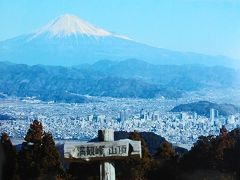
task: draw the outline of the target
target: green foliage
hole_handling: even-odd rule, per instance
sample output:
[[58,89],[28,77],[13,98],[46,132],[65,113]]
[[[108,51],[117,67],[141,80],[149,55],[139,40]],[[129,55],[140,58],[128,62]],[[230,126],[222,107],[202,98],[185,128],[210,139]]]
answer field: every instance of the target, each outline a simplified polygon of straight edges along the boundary
[[[147,146],[145,142],[139,133],[135,131],[130,134],[129,139],[141,141],[142,151],[142,159],[138,158],[130,157],[125,160],[114,161],[116,167],[117,179],[139,180],[150,179],[205,179],[240,179],[240,129],[235,129],[229,132],[223,126],[218,136],[200,136],[198,140],[190,150],[181,156],[176,153],[172,145],[166,141],[162,142],[153,157],[150,156]],[[68,170],[68,174],[65,173],[60,161],[60,157],[55,145],[52,135],[43,131],[42,124],[35,120],[31,124],[19,153],[17,153],[8,136],[5,132],[1,135],[0,148],[1,156],[4,155],[5,160],[3,166],[3,173],[2,179],[21,179],[25,180],[32,179],[95,179],[99,179],[99,162],[75,163],[70,164]]]
[[[2,179],[10,180],[12,179],[16,179],[18,178],[16,172],[17,174],[17,155],[16,150],[12,144],[12,143],[7,134],[6,133],[2,133],[1,137],[0,146],[1,150],[2,148],[3,155],[2,153],[4,160],[2,170]],[[1,173],[0,175],[1,176]],[[0,178],[1,180],[1,177]]]
[[30,127],[25,138],[24,138],[27,143],[41,144],[41,143],[43,136],[43,128],[41,123],[36,120],[35,119],[31,125],[30,123]]
[[125,162],[125,160],[121,162],[117,163],[117,170],[118,168],[120,172],[119,175],[119,179],[123,179],[140,180],[147,179],[147,175],[151,167],[152,160],[145,142],[138,132],[135,131],[130,134],[129,139],[139,141],[141,141],[142,154],[142,158],[135,158],[129,157]]
[[151,167],[151,169],[148,175],[148,179],[174,179],[175,175],[176,177],[177,169],[177,156],[171,144],[166,141],[164,141],[157,150],[157,151],[154,156],[153,163]]
[[30,125],[30,129],[29,129],[25,138],[26,142],[23,142],[21,151],[19,152],[19,156],[20,174],[22,179],[30,179],[43,178],[52,179],[56,176],[63,176],[64,172],[60,162],[60,157],[58,151],[57,151],[51,134],[43,132],[43,128],[41,123],[36,120]]
[[60,158],[59,154],[55,146],[55,143],[51,134],[49,133],[44,133],[43,140],[42,138],[41,155],[41,167],[43,172],[47,174],[47,173],[52,172],[60,173],[64,173],[61,165]]
[[166,141],[162,143],[157,151],[156,155],[155,153],[155,158],[157,158],[165,160],[170,160],[175,158],[176,154],[172,147],[172,145]]
[[[200,136],[197,141],[189,152],[184,155],[181,161],[181,166],[185,168],[186,169],[205,168],[209,168],[210,166],[211,155],[210,153],[213,148],[212,146],[212,142],[214,138],[213,136],[209,136],[205,137],[206,136]],[[199,163],[196,163],[197,162]]]
[[222,172],[226,172],[232,174],[236,174],[238,179],[240,178],[240,141],[240,130],[236,129],[231,132],[227,132],[227,130],[223,127],[220,131],[219,135],[215,137],[211,136],[204,137],[204,136],[199,137],[199,139],[194,145],[190,151],[184,155],[180,162],[179,166],[182,170],[180,171],[184,171],[186,170],[190,171],[205,170],[203,169]]

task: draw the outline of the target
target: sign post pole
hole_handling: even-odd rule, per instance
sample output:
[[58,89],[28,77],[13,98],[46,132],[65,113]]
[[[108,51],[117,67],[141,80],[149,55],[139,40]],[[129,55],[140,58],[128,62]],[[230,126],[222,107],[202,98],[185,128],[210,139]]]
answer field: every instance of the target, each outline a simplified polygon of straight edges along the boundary
[[[100,165],[100,180],[115,180],[115,167],[113,162],[101,162]],[[100,130],[98,134],[99,141],[106,141],[106,142],[110,141],[114,141],[114,131],[111,129],[108,129],[104,130]]]
[[98,135],[99,142],[64,142],[64,159],[68,162],[77,162],[100,161],[100,180],[115,180],[116,178],[114,161],[118,159],[125,159],[129,157],[129,156],[133,157],[142,158],[141,141],[135,141],[127,139],[122,139],[114,142],[114,131],[109,129],[105,130],[99,130]]

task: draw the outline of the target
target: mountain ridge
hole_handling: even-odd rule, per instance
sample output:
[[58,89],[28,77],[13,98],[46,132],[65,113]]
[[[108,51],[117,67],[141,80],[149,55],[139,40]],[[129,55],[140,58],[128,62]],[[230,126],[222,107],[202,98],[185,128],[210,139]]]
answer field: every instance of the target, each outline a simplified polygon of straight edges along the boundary
[[[65,15],[56,22],[58,24],[51,24],[37,34],[36,33],[32,33],[25,35],[18,36],[14,38],[3,41],[0,41],[0,61],[9,61],[15,63],[21,63],[31,65],[41,64],[46,65],[50,65],[71,66],[86,63],[92,64],[102,59],[108,59],[114,61],[122,61],[126,59],[141,59],[152,64],[170,65],[201,64],[211,66],[219,65],[234,68],[240,68],[238,61],[227,57],[206,55],[198,53],[180,52],[155,47],[138,42],[121,35],[111,33],[100,28],[95,28],[95,26],[83,24],[85,28],[81,29],[78,20],[74,20],[75,18],[69,18],[69,15]],[[51,38],[47,32],[53,32],[53,34],[57,35],[66,34],[63,36]],[[89,36],[86,34],[97,34],[101,36]],[[85,34],[80,34],[77,32],[85,32]]]
[[232,115],[240,112],[240,108],[232,104],[219,104],[207,101],[197,101],[199,102],[195,102],[186,104],[182,104],[174,107],[171,111],[172,112],[183,112],[181,111],[188,112],[195,112],[200,115],[208,117],[210,117],[210,109],[212,108],[218,111],[219,115],[226,116]]
[[[179,98],[187,92],[200,90],[206,88],[210,89],[239,88],[240,86],[238,78],[240,73],[232,69],[221,67],[211,67],[191,65],[183,65],[179,66],[173,65],[161,65],[157,66],[149,64],[145,62],[134,60],[128,60],[117,62],[99,62],[93,65],[88,65],[72,67],[37,65],[30,66],[23,64],[4,63],[0,62],[0,93],[6,94],[10,96],[24,97],[29,96],[45,101],[68,102],[74,102],[78,103],[90,101],[85,95],[96,96],[122,98],[153,98],[162,97],[172,99]],[[127,69],[128,65],[132,66],[131,70]]]

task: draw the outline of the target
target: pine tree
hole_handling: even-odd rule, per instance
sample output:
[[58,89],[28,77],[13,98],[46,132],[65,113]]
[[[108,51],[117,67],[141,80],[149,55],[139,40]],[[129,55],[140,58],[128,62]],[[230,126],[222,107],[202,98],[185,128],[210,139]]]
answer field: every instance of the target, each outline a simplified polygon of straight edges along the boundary
[[162,143],[161,144],[157,151],[155,155],[155,158],[166,160],[171,160],[175,158],[176,154],[173,148],[172,149],[172,145],[166,141],[165,141]]
[[43,127],[41,123],[36,120],[35,119],[31,125],[30,123],[30,127],[25,138],[24,138],[27,143],[41,144],[41,143],[43,136]]
[[60,161],[60,156],[55,146],[55,143],[51,134],[49,133],[44,133],[43,140],[42,138],[41,155],[41,167],[42,173],[47,174],[52,174],[55,176],[59,176],[64,175],[64,171]]
[[142,158],[135,158],[129,157],[126,161],[119,163],[118,164],[119,167],[118,168],[121,172],[119,179],[141,180],[146,179],[147,179],[147,175],[150,169],[151,165],[151,158],[147,148],[147,146],[144,140],[140,135],[138,132],[135,131],[130,134],[129,139],[139,141],[141,141],[142,154]]
[[197,142],[194,143],[194,145],[189,152],[184,155],[181,160],[181,168],[185,169],[186,170],[205,169],[211,168],[212,166],[212,159],[210,151],[211,152],[213,148],[213,146],[214,136],[210,136],[204,137],[206,136],[200,136],[197,141]]
[[234,144],[234,141],[233,141],[228,133],[227,129],[224,127],[223,126],[220,130],[219,136],[216,137],[212,142],[213,147],[211,151],[211,157],[213,158],[212,163],[213,161],[213,165],[214,169],[216,167],[221,169],[224,168],[224,160],[225,152],[233,148]]
[[26,136],[25,137],[25,142],[22,143],[22,147],[20,152],[19,153],[19,160],[21,176],[22,179],[36,179],[42,177],[40,178],[47,179],[52,179],[56,176],[58,177],[62,175],[63,173],[63,169],[61,165],[59,155],[57,151],[51,134],[47,133],[46,134],[43,130],[42,124],[36,120],[34,120],[32,124],[31,124]]
[[227,171],[231,172],[235,172],[237,177],[236,178],[236,179],[240,179],[240,130],[239,128],[235,128],[237,129],[232,130],[229,134],[230,137],[232,142],[233,142],[233,146],[232,147],[225,150],[224,155],[224,167]]
[[177,168],[177,156],[171,144],[166,141],[163,141],[154,156],[154,159],[151,171],[149,174],[149,178],[152,179],[174,179],[176,174]]
[[[2,148],[4,158],[4,162],[2,170],[2,179],[6,179],[9,180],[13,179],[17,179],[17,153],[15,147],[13,146],[11,141],[6,133],[2,133],[1,138],[0,144],[0,148]],[[1,180],[1,176],[0,178]]]

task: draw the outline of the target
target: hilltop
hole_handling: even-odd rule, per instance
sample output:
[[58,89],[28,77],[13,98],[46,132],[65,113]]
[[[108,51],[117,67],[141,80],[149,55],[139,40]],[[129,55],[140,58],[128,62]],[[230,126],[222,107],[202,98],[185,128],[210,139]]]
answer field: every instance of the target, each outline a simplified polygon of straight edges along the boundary
[[240,112],[240,108],[232,104],[220,104],[214,103],[207,101],[200,101],[196,102],[187,104],[182,104],[175,107],[170,111],[173,112],[183,112],[181,111],[190,112],[195,112],[200,115],[209,117],[210,115],[210,109],[212,108],[218,111],[219,115],[226,116],[227,116],[238,113]]

